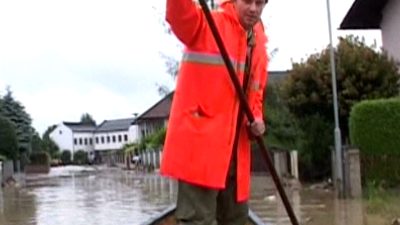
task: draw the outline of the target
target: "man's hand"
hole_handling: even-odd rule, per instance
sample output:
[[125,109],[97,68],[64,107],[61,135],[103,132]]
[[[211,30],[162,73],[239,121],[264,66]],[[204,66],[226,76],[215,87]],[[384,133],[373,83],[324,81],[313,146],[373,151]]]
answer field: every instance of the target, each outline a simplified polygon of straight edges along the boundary
[[252,135],[256,136],[260,136],[264,134],[265,130],[265,125],[263,120],[261,119],[255,119],[250,125],[250,130],[252,134]]

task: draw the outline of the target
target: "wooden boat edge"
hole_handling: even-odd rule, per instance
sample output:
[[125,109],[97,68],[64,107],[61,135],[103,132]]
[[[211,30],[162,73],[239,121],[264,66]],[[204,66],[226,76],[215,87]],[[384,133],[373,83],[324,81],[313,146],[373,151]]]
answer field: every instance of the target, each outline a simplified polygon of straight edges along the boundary
[[[157,215],[152,217],[147,221],[141,224],[142,225],[154,225],[160,222],[167,217],[171,215],[175,212],[176,206],[174,205],[172,205]],[[265,225],[259,217],[251,210],[249,210],[249,220],[255,225]]]

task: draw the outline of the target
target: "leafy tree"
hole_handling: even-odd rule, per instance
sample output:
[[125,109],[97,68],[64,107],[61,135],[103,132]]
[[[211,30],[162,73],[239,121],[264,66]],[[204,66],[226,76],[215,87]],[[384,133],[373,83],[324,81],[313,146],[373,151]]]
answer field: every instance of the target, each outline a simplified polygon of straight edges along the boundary
[[56,127],[56,125],[51,125],[53,126],[48,127],[44,134],[43,134],[42,139],[40,136],[36,131],[32,132],[34,133],[32,137],[32,152],[45,152],[49,154],[49,155],[52,159],[60,157],[59,156],[59,148],[55,142],[50,138],[50,134]]
[[1,155],[9,159],[16,159],[18,156],[18,145],[16,133],[14,125],[11,121],[4,117],[0,116],[0,155]]
[[42,137],[42,147],[44,151],[49,153],[52,159],[53,158],[58,158],[60,153],[60,150],[58,146],[50,137],[50,133],[54,131],[56,129],[57,125],[52,125],[47,128]]
[[[321,178],[330,175],[330,148],[333,144],[333,129],[334,125],[331,71],[329,47],[319,53],[312,55],[305,61],[293,64],[293,68],[283,85],[283,96],[288,105],[290,112],[294,114],[302,131],[300,134],[301,140],[299,144],[301,173],[309,179]],[[335,50],[335,57],[337,68],[337,84],[340,127],[343,139],[346,143],[349,137],[348,124],[349,111],[354,104],[365,99],[388,98],[399,94],[399,73],[395,62],[384,52],[378,52],[355,37],[350,36],[345,38],[341,38]]]
[[32,141],[31,145],[32,153],[35,153],[43,151],[43,145],[42,140],[39,134],[35,131],[34,132],[34,133],[32,137]]
[[[348,117],[352,106],[359,101],[367,99],[387,98],[398,95],[399,91],[399,80],[400,76],[395,61],[384,52],[378,52],[353,36],[349,36],[345,38],[341,38],[335,50],[335,54],[337,62],[337,82],[340,122],[340,127],[343,133],[343,137],[346,141],[348,137]],[[290,110],[300,119],[317,114],[327,121],[333,123],[334,119],[333,114],[333,102],[331,86],[331,72],[329,52],[329,48],[326,48],[320,53],[312,55],[304,62],[293,64],[293,69],[290,74],[284,85],[285,93]]]
[[32,121],[30,115],[25,111],[24,106],[13,98],[10,88],[7,88],[7,94],[3,97],[2,102],[2,106],[0,109],[0,114],[10,120],[14,124],[17,137],[18,145],[18,150],[20,154],[28,154],[31,149],[31,144],[32,132],[31,125]]
[[301,132],[297,121],[293,114],[291,114],[288,107],[286,103],[282,97],[282,91],[278,83],[270,83],[267,88],[266,101],[264,105],[264,111],[266,115],[267,128],[266,143],[271,146],[276,147],[283,149],[298,149],[299,141],[299,136]]
[[82,115],[80,121],[82,123],[90,125],[96,125],[96,121],[93,118],[89,113],[85,113],[83,114]]

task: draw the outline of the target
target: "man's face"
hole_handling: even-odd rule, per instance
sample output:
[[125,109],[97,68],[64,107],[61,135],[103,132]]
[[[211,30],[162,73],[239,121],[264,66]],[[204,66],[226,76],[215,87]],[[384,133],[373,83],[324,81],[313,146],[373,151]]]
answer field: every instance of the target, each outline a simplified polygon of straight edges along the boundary
[[246,30],[252,28],[259,20],[265,5],[269,1],[267,0],[234,0],[234,1],[236,8],[237,14],[238,12],[240,22],[242,25]]

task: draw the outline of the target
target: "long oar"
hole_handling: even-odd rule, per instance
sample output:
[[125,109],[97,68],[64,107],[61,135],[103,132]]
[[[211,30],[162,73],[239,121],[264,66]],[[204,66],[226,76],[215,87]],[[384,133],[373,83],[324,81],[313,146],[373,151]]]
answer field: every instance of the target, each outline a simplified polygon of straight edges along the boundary
[[[251,111],[245,95],[236,74],[228,55],[227,51],[213,19],[207,4],[206,4],[205,0],[198,0],[202,8],[206,18],[215,40],[223,58],[225,64],[227,68],[235,89],[238,95],[246,115],[250,123],[254,122],[254,116]],[[260,148],[263,157],[272,176],[273,180],[283,202],[288,215],[293,225],[299,225],[293,210],[278,176],[273,164],[271,157],[263,141],[262,136],[256,136],[256,141]]]

